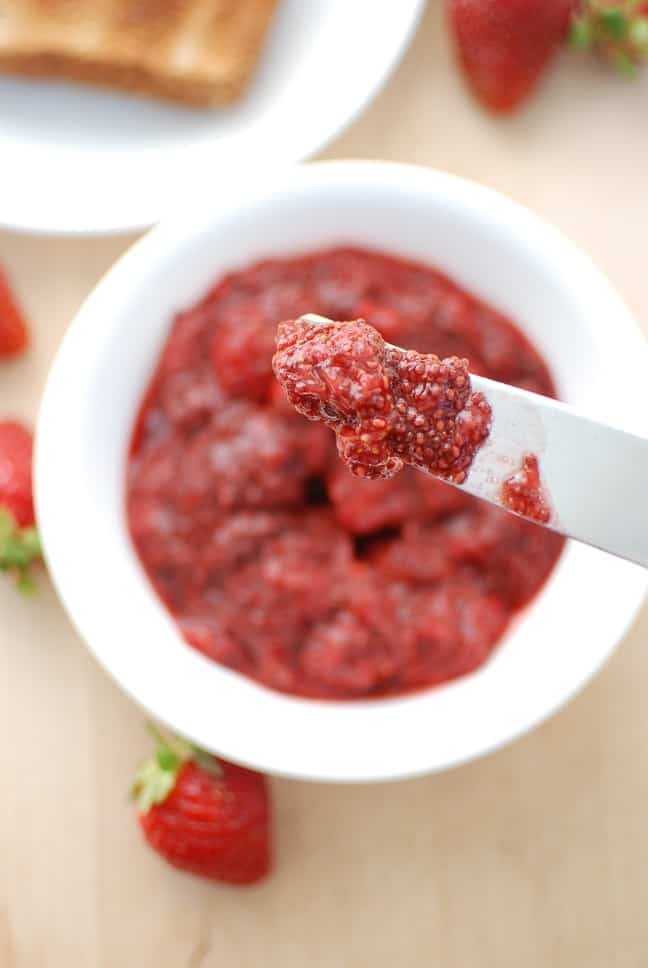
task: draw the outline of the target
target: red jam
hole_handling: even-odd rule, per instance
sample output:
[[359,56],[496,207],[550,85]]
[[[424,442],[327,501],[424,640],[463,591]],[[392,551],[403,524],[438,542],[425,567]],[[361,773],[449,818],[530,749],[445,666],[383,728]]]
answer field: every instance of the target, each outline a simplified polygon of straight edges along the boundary
[[425,354],[388,345],[375,328],[363,321],[333,322],[306,316],[279,324],[276,351],[273,361],[274,373],[294,408],[312,421],[321,421],[335,431],[338,453],[353,475],[366,479],[389,478],[401,470],[405,463],[459,485],[464,482],[476,452],[488,435],[492,410],[481,393],[472,393],[467,360],[454,357],[441,360],[434,354]]
[[502,503],[513,512],[540,523],[548,523],[551,517],[551,507],[541,484],[538,458],[533,454],[526,454],[521,469],[505,481],[502,487]]
[[480,502],[438,480],[407,467],[392,479],[366,480],[351,476],[337,458],[331,433],[321,424],[305,422],[288,404],[271,371],[277,322],[310,313],[339,318],[364,318],[390,342],[412,349],[471,360],[471,371],[551,396],[555,390],[545,363],[513,323],[432,268],[368,251],[341,248],[292,259],[265,261],[224,277],[196,306],[177,315],[138,418],[128,467],[127,506],[131,534],[145,571],[189,643],[210,658],[275,689],[299,695],[339,699],[396,694],[442,682],[471,671],[486,660],[514,614],[539,590],[561,552],[562,539],[530,522]]

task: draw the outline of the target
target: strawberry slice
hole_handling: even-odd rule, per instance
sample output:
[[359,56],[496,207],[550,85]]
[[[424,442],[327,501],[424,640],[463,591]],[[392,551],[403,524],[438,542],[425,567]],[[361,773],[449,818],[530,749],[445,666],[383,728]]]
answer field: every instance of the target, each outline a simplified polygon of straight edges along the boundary
[[26,350],[29,342],[28,331],[24,316],[17,303],[12,293],[7,276],[0,267],[0,358],[9,358],[20,354]]
[[497,113],[510,113],[521,104],[534,89],[547,65],[567,34],[575,0],[449,0],[450,23],[454,34],[459,59],[467,79],[479,101],[488,109]]

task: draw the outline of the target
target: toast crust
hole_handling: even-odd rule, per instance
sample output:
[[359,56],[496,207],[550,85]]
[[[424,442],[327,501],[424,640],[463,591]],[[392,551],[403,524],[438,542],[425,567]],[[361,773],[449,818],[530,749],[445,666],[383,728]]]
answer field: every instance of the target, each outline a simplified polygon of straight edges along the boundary
[[17,25],[8,38],[0,33],[0,72],[31,78],[72,81],[194,106],[212,106],[232,103],[242,95],[253,73],[278,0],[206,0],[211,6],[206,15],[196,17],[195,7],[191,12],[192,19],[188,23],[184,13],[193,3],[175,4],[175,10],[169,10],[169,0],[117,0],[119,11],[103,29],[93,29],[91,42],[75,43],[75,31],[70,22],[44,23],[42,16],[37,30],[28,30],[28,19]]

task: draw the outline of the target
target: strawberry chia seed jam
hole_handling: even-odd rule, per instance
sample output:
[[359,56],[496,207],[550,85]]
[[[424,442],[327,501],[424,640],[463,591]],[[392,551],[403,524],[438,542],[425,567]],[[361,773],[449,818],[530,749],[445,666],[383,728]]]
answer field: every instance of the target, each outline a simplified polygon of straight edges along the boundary
[[364,318],[389,342],[441,357],[470,358],[470,371],[547,395],[555,394],[546,363],[512,322],[432,268],[369,251],[341,248],[295,258],[262,262],[223,277],[198,304],[176,316],[134,429],[128,472],[127,507],[131,535],[148,576],[188,642],[206,656],[272,688],[299,695],[340,699],[396,694],[442,682],[472,671],[486,660],[515,613],[540,589],[560,554],[564,540],[530,522],[501,511],[408,466],[395,477],[369,480],[351,476],[338,459],[330,431],[297,415],[272,376],[272,359],[278,322],[312,312],[339,319]]
[[376,329],[362,320],[332,322],[306,316],[279,324],[273,370],[291,405],[310,420],[320,421],[335,431],[338,453],[353,475],[366,479],[391,478],[407,464],[459,485],[464,483],[473,458],[490,431],[491,409],[481,392],[472,393],[467,360],[454,357],[441,360],[434,354],[426,354],[387,345]]
[[539,464],[538,458],[533,454],[526,454],[520,470],[506,480],[502,486],[501,498],[502,504],[514,512],[535,521],[546,524],[551,518],[551,507],[547,496],[541,484]]

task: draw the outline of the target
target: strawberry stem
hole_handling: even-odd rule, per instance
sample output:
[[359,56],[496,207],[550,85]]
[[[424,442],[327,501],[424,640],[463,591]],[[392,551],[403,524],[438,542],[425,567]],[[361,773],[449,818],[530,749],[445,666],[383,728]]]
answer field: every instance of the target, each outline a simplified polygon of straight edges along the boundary
[[204,750],[175,735],[166,736],[158,725],[149,720],[146,724],[147,729],[156,742],[156,748],[153,754],[142,763],[137,771],[130,796],[137,801],[140,811],[145,814],[154,804],[162,803],[173,789],[180,769],[186,762],[193,760],[206,772],[217,778],[222,777],[222,771],[216,759]]
[[0,572],[8,572],[15,576],[18,589],[25,594],[31,594],[35,587],[31,570],[34,563],[41,560],[42,554],[41,544],[37,530],[33,527],[20,527],[9,510],[0,506]]
[[207,773],[216,778],[222,777],[223,772],[216,758],[206,751],[196,746],[192,746],[192,750],[193,758],[200,767]]
[[163,734],[160,728],[151,720],[146,720],[146,728],[152,737],[159,746],[164,746],[168,745],[166,737]]

